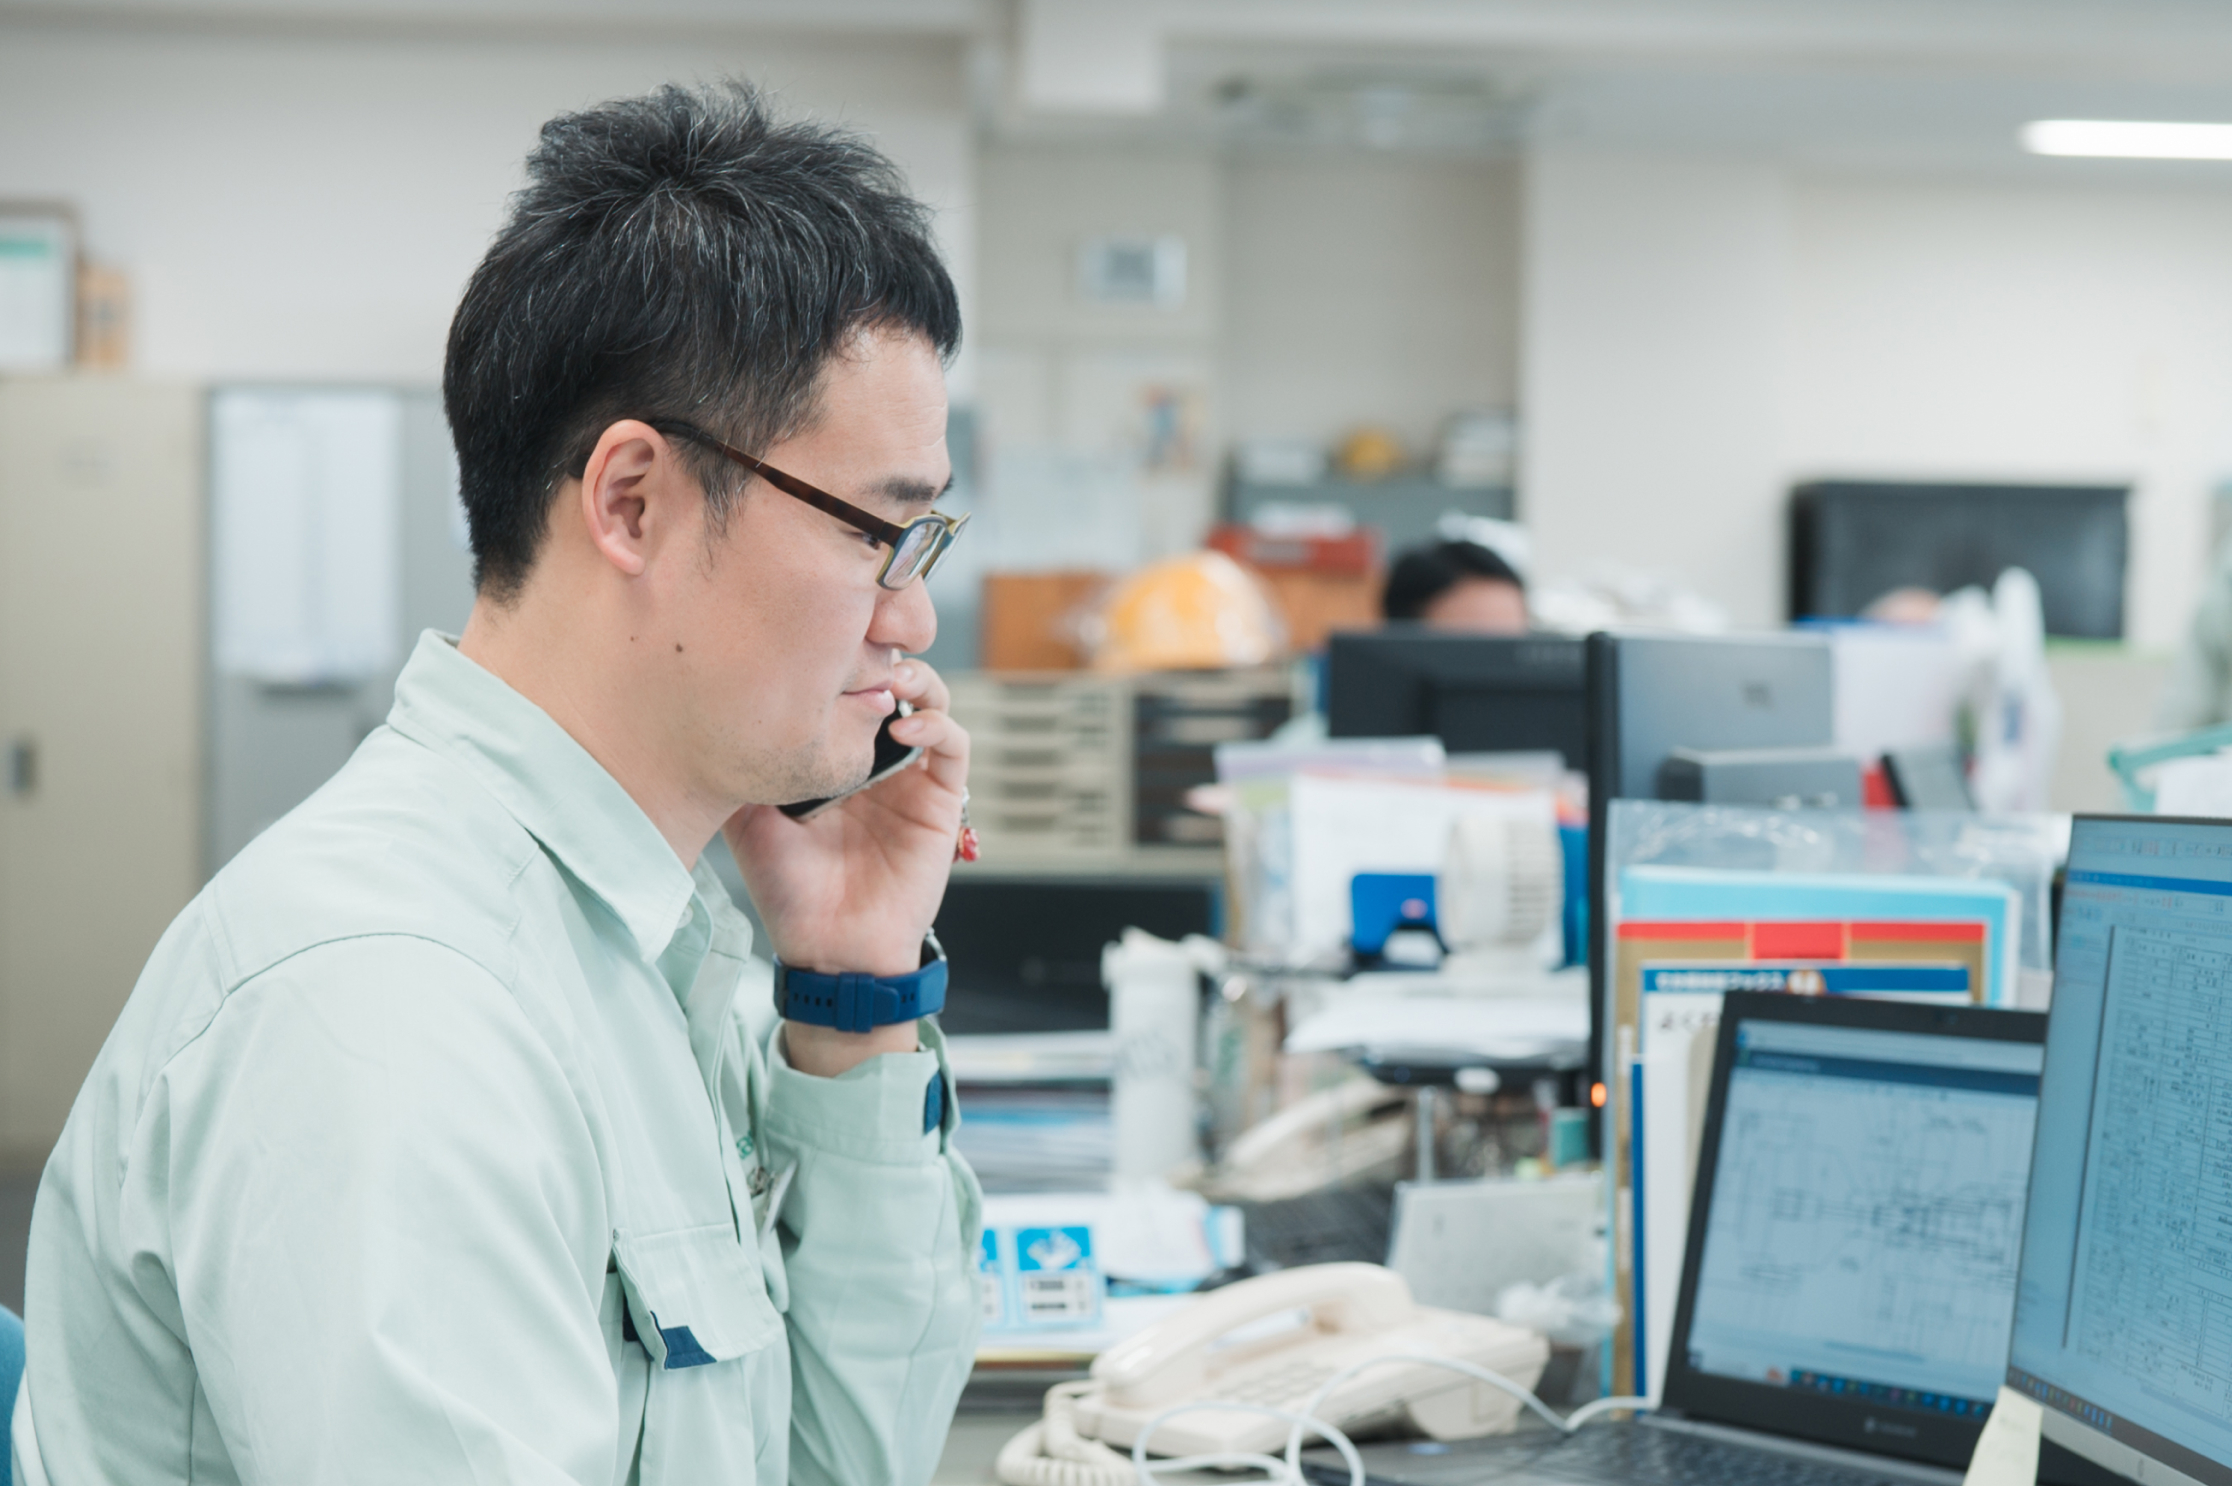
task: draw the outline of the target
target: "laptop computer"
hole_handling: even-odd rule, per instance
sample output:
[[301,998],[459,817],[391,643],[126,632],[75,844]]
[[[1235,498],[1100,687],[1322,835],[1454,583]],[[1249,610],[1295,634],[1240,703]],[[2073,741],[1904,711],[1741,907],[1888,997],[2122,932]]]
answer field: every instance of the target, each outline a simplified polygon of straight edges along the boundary
[[[1735,993],[1725,999],[1699,1157],[1689,1237],[1660,1408],[1626,1421],[1596,1421],[1568,1437],[1545,1429],[1461,1443],[1379,1444],[1363,1447],[1372,1486],[1476,1486],[1480,1483],[1783,1483],[1840,1486],[1958,1482],[2005,1372],[2047,1018],[2039,1014],[1886,1001]],[[1313,1480],[1347,1483],[1348,1469],[1328,1451],[1310,1451]]]

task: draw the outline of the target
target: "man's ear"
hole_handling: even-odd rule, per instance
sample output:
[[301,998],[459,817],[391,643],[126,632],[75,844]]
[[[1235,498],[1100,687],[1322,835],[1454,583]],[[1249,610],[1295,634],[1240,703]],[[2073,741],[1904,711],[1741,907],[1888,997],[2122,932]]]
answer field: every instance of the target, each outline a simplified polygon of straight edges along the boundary
[[673,520],[671,509],[677,478],[682,474],[674,447],[651,426],[636,420],[619,420],[606,428],[588,459],[580,484],[580,509],[591,544],[613,566],[628,577],[640,576],[648,566],[650,555]]

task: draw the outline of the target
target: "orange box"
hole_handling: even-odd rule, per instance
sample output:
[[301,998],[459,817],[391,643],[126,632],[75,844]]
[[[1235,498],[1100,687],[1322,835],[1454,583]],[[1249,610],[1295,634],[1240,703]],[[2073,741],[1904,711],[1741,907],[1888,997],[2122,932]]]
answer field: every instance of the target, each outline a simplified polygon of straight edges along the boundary
[[993,573],[983,579],[980,613],[980,660],[983,668],[992,671],[1069,670],[1082,668],[1086,662],[1072,635],[1071,616],[1111,579],[1108,573],[1091,570],[1063,570],[1043,572]]
[[1354,574],[1280,568],[1255,569],[1256,575],[1270,591],[1288,631],[1290,648],[1300,654],[1324,648],[1331,632],[1337,629],[1372,628],[1380,624],[1380,601],[1383,578],[1376,570]]

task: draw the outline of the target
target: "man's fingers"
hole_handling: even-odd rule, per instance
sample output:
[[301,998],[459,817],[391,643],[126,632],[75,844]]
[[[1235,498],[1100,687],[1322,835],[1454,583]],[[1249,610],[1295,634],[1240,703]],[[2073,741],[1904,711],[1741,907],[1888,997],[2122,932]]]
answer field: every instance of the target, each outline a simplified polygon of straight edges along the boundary
[[909,659],[900,662],[894,669],[893,690],[895,695],[908,701],[918,709],[944,711],[950,706],[950,689],[934,668],[921,660]]
[[968,733],[944,711],[917,711],[913,716],[892,723],[891,734],[899,742],[925,749],[925,766],[938,783],[956,791],[966,787],[969,752]]

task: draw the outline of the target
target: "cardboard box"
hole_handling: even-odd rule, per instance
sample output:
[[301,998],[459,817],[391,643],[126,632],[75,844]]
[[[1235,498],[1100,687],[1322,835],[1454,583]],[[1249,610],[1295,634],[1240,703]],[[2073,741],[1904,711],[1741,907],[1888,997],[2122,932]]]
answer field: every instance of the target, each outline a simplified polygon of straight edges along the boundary
[[1111,578],[1107,573],[1087,569],[1042,572],[987,574],[983,581],[980,615],[981,667],[991,671],[1073,670],[1083,667],[1086,659],[1074,639],[1074,617]]
[[1335,629],[1376,628],[1381,621],[1380,604],[1383,576],[1377,571],[1355,574],[1277,568],[1256,570],[1269,589],[1288,631],[1289,647],[1298,654],[1322,649]]

